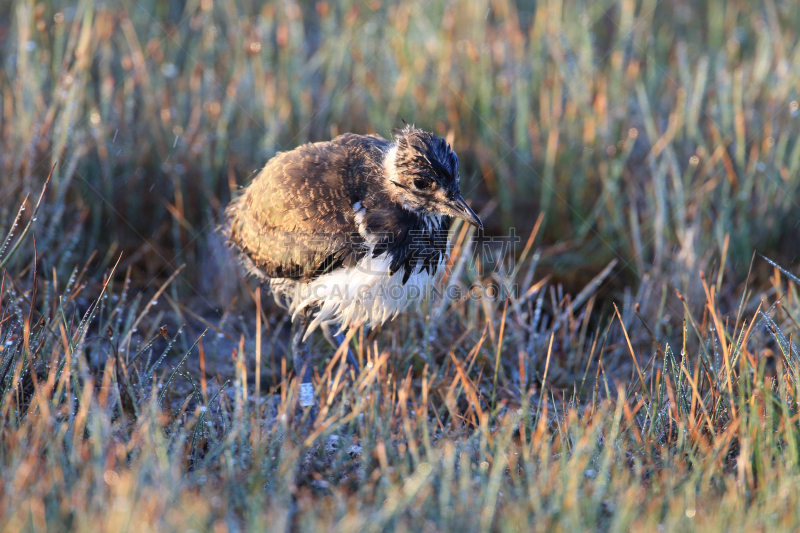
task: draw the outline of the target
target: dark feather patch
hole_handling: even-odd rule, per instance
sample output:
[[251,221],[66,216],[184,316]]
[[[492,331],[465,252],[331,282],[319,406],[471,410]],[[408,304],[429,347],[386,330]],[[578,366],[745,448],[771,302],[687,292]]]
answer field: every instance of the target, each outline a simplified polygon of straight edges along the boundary
[[[356,222],[356,203],[364,210],[364,224],[368,232],[379,237],[373,254],[388,253],[391,260],[389,275],[403,269],[403,284],[407,282],[412,272],[420,268],[431,273],[446,252],[449,218],[443,217],[432,222],[392,201],[385,177],[383,161],[392,143],[379,137],[345,134],[329,142],[307,144],[273,157],[254,180],[226,209],[226,231],[231,246],[239,252],[250,270],[265,278],[286,278],[308,281],[344,266],[353,266],[367,254],[368,248]],[[406,165],[405,170],[423,172],[443,186],[458,187],[458,158],[442,139],[407,125],[398,141],[397,166]]]
[[449,190],[458,190],[458,157],[446,141],[437,136],[410,125],[406,125],[403,129],[395,131],[398,148],[395,164],[399,172],[415,176],[425,177],[434,180],[442,187]]

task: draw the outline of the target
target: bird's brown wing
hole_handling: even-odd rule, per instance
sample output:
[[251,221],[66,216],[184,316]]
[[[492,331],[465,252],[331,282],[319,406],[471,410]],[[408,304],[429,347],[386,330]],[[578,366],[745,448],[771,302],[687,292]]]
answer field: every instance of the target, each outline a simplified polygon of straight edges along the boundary
[[347,184],[352,162],[346,147],[336,141],[303,145],[289,152],[280,153],[273,158],[239,197],[232,201],[226,211],[227,231],[230,244],[241,253],[243,261],[257,276],[271,278],[312,279],[343,264],[353,264],[366,253],[353,214],[353,198]]

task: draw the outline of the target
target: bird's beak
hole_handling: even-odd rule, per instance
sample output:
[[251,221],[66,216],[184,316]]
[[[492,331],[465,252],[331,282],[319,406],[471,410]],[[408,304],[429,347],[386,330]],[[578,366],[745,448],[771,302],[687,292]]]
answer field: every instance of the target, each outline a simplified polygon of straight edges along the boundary
[[448,214],[455,216],[464,220],[468,223],[482,230],[483,226],[482,222],[475,212],[472,210],[460,194],[457,194],[455,198],[447,204],[450,212]]

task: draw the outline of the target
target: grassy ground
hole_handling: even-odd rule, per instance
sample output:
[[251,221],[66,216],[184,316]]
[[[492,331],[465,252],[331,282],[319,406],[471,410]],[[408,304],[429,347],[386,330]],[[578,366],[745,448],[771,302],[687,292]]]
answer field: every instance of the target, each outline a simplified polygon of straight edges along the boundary
[[[239,530],[796,530],[800,524],[800,354],[794,340],[800,332],[797,257],[800,171],[800,13],[789,1],[553,0],[528,4],[503,1],[319,2],[260,4],[247,0],[12,2],[0,3],[0,217],[8,237],[0,250],[0,529],[4,531]],[[404,119],[451,139],[461,161],[462,189],[486,222],[485,240],[457,224],[448,286],[486,296],[427,301],[377,331],[351,331],[350,343],[365,370],[357,377],[340,365],[341,355],[317,340],[319,412],[313,424],[297,404],[297,389],[287,347],[291,324],[260,287],[240,281],[214,228],[229,196],[276,152],[348,131],[388,135]],[[495,260],[512,227],[521,240],[499,264]],[[484,288],[514,286],[509,298],[490,297]]]

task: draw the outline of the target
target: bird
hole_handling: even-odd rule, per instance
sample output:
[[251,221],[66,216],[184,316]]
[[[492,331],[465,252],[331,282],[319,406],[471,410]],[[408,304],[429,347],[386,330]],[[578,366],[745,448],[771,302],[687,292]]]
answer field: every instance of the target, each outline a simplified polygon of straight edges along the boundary
[[[246,274],[268,284],[275,300],[287,310],[298,327],[291,339],[294,370],[301,381],[299,395],[300,405],[306,408],[315,404],[308,338],[319,327],[334,346],[343,342],[342,332],[355,324],[375,327],[396,316],[441,281],[450,250],[448,235],[453,218],[460,218],[482,230],[484,224],[461,195],[458,157],[446,140],[408,123],[387,139],[378,135],[342,134],[329,141],[304,144],[292,150],[275,154],[245,189],[240,189],[225,210],[222,228],[229,246]],[[357,370],[357,363],[348,348],[348,359]]]

